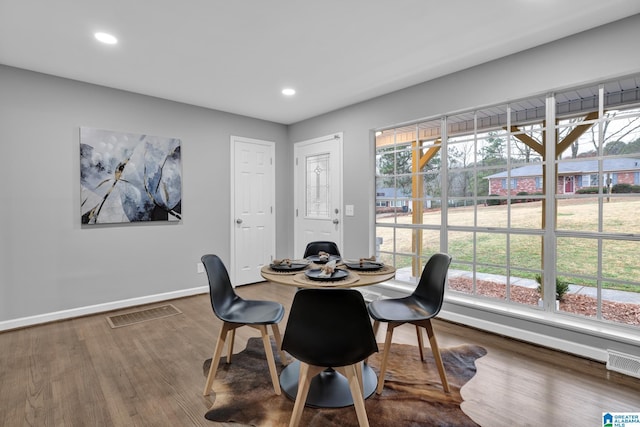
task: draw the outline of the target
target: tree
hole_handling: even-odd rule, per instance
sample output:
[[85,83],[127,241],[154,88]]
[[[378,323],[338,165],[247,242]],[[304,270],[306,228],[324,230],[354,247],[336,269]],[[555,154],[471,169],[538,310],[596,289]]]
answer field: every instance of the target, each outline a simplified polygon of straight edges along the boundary
[[634,141],[627,144],[626,145],[623,149],[621,153],[622,154],[634,154],[636,155],[640,153],[640,138],[639,138]]
[[482,165],[494,165],[502,163],[505,163],[505,141],[495,132],[489,132],[486,138],[487,144],[481,147],[478,154]]
[[612,141],[606,144],[604,147],[603,153],[606,155],[615,155],[624,154],[625,147],[628,145],[623,141],[615,140],[617,141]]
[[[516,141],[512,148],[511,155],[512,157],[516,157],[525,163],[531,163],[532,161],[536,161],[537,152],[533,148],[521,141]],[[543,129],[541,123],[520,126],[519,129],[541,145],[542,145],[541,136]]]
[[453,197],[468,196],[473,195],[473,172],[467,168],[472,162],[473,144],[468,142],[466,143],[461,143],[450,146],[448,150],[449,174],[449,180],[448,187],[449,195]]
[[[503,138],[500,137],[497,132],[489,132],[486,138],[487,144],[480,148],[478,155],[479,156],[478,163],[483,166],[502,165],[506,164],[505,145]],[[489,182],[485,177],[501,171],[501,169],[481,169],[477,175],[477,196],[485,196],[489,194]]]
[[[604,129],[603,136],[604,134],[604,139],[603,143],[605,144],[616,141],[624,141],[625,138],[632,134],[637,133],[640,128],[640,117],[636,117],[627,119],[612,121],[620,112],[618,111],[605,114],[609,120],[605,121],[603,125]],[[592,141],[596,150],[597,150],[597,126],[593,126],[591,129]],[[614,123],[621,126],[610,126]]]
[[378,150],[378,172],[382,177],[382,183],[383,187],[389,187],[398,189],[403,194],[411,194],[412,178],[411,179],[412,167],[412,158],[410,149],[406,149],[402,150],[397,147],[389,147]]
[[[640,152],[634,145],[637,140],[631,143],[624,142],[625,139],[636,134],[640,133],[640,117],[633,117],[618,119],[615,118],[622,112],[618,111],[605,112],[607,120],[603,121],[603,154],[609,155],[634,154]],[[593,146],[593,150],[586,155],[584,153],[579,154],[580,145],[582,138],[577,139],[571,146],[571,158],[584,157],[588,157],[597,155],[599,147],[599,127],[596,122],[589,130],[585,139],[589,141]],[[576,119],[571,122],[579,123],[583,119]]]

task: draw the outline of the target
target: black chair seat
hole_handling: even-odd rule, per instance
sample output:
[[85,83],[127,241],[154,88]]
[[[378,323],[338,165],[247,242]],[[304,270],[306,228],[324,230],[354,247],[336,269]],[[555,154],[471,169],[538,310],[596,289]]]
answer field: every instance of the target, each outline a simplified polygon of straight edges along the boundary
[[435,316],[438,312],[438,308],[416,296],[409,296],[404,298],[380,300],[374,301],[369,305],[369,313],[374,320],[385,322],[399,322],[412,323],[410,322],[429,319]]
[[246,300],[238,298],[222,311],[218,316],[222,321],[233,323],[240,323],[248,325],[265,325],[278,323],[283,319],[285,311],[283,306],[280,303],[268,301]]

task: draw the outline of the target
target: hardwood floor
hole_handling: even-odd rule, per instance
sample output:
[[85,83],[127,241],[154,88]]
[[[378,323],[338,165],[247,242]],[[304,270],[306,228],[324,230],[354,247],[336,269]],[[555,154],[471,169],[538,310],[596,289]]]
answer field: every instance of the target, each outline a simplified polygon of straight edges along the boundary
[[[183,314],[111,330],[103,314],[0,333],[0,426],[214,426],[203,417],[213,398],[201,396],[204,380],[202,362],[211,356],[221,322],[213,315],[207,294],[171,301]],[[602,412],[640,412],[640,380],[608,371],[602,364],[442,321],[435,321],[434,326],[441,348],[470,342],[483,346],[489,353],[477,361],[478,373],[462,390],[464,412],[481,426],[600,426]],[[249,298],[278,300],[288,309],[295,289],[275,284],[258,284],[238,288],[237,293]],[[396,329],[393,342],[415,344],[414,330],[406,325]],[[260,335],[252,328],[240,328],[236,338],[236,352],[243,348],[248,338]],[[383,341],[384,328],[380,328],[378,340]],[[280,325],[283,331],[287,319]]]

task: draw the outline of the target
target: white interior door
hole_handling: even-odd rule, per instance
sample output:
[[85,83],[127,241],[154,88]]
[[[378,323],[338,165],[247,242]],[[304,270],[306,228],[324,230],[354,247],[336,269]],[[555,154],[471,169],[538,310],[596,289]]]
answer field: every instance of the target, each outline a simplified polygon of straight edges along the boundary
[[336,242],[342,250],[342,151],[342,132],[334,135],[318,138],[294,144],[294,199],[295,211],[294,244],[295,257],[301,257],[308,242],[318,240],[327,240]]
[[231,136],[232,170],[231,184],[232,204],[231,266],[230,273],[232,284],[239,285],[264,281],[259,272],[262,266],[270,263],[275,253],[275,173],[274,156],[275,144],[271,142]]

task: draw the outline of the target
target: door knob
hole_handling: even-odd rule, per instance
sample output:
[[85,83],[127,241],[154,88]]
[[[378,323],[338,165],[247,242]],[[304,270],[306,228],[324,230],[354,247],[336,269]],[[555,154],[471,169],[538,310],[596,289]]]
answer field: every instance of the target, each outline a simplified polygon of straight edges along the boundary
[[236,223],[239,224],[240,224],[244,221],[240,218],[238,218],[237,220],[236,218]]
[[334,219],[333,221],[334,222],[332,223],[337,225],[339,222],[339,220],[338,219]]

